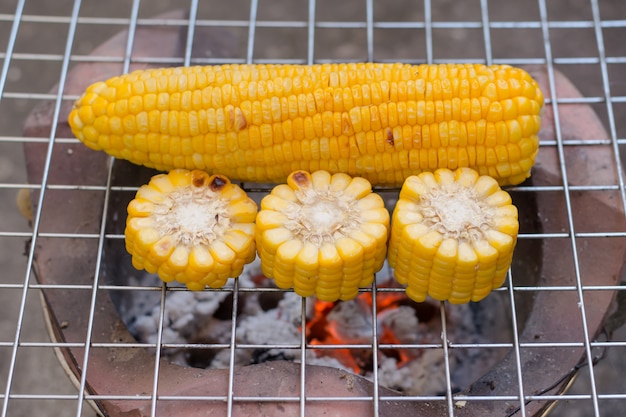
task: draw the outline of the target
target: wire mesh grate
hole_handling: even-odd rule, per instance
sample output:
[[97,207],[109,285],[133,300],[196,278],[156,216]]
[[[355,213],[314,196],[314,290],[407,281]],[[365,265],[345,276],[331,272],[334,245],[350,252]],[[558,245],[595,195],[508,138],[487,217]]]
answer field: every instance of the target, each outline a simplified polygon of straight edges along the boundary
[[[622,164],[626,134],[626,46],[626,4],[619,0],[539,0],[522,4],[516,1],[392,0],[305,1],[271,0],[191,1],[184,4],[167,0],[112,3],[92,1],[9,0],[0,5],[0,205],[4,214],[0,220],[1,263],[6,266],[0,278],[0,400],[2,416],[39,414],[89,416],[97,412],[113,413],[101,403],[132,404],[143,401],[142,416],[181,410],[184,404],[214,404],[223,415],[238,415],[245,404],[287,404],[296,416],[314,415],[320,404],[345,405],[359,415],[388,415],[428,404],[450,416],[472,415],[485,404],[501,403],[509,416],[550,415],[617,415],[626,401],[626,387],[620,358],[626,347],[623,324],[625,288],[618,273],[606,278],[608,264],[620,265],[626,229],[623,222],[626,200]],[[125,202],[142,182],[123,176],[123,163],[96,159],[81,166],[90,172],[74,171],[82,146],[63,129],[67,110],[79,93],[72,70],[90,64],[117,74],[148,66],[236,63],[322,63],[338,61],[366,61],[422,63],[467,62],[522,65],[543,73],[553,129],[542,137],[541,150],[551,153],[543,168],[552,175],[509,189],[516,199],[537,201],[539,223],[531,221],[522,228],[519,241],[534,257],[551,247],[553,257],[543,259],[560,267],[549,282],[527,280],[533,271],[513,269],[497,294],[505,303],[511,338],[477,342],[453,339],[452,306],[438,309],[442,325],[439,341],[412,345],[379,341],[376,294],[394,293],[395,289],[373,286],[362,291],[373,294],[371,309],[372,334],[369,343],[313,346],[302,331],[298,343],[246,344],[237,339],[241,303],[249,293],[278,291],[243,287],[237,282],[222,291],[231,295],[229,340],[221,344],[165,341],[167,295],[183,291],[166,285],[139,285],[110,279],[106,265],[113,259],[108,254],[123,243],[119,220]],[[444,361],[441,392],[397,397],[381,386],[377,361],[382,351],[399,347],[419,351],[438,351]],[[351,396],[309,390],[319,371],[311,366],[307,353],[315,349],[369,349],[373,362],[370,388]],[[294,391],[262,396],[243,390],[235,357],[237,352],[261,348],[284,348],[299,352],[295,367]],[[177,392],[166,388],[173,371],[161,356],[168,349],[226,349],[230,358],[228,368],[214,377],[222,383],[221,391]],[[159,295],[158,333],[151,343],[129,339],[123,331],[103,335],[102,329],[119,326],[104,322],[104,306],[120,294],[145,292]],[[454,351],[508,351],[507,390],[491,387],[486,379],[479,380],[486,390],[467,391],[455,385],[452,375],[457,364],[449,361]],[[101,355],[114,361],[138,351],[150,353],[147,370],[131,370],[130,377],[144,376],[150,380],[137,391],[94,390]],[[537,377],[525,364],[556,359],[561,352],[578,352],[581,359],[537,390],[529,389]],[[49,251],[54,249],[69,262],[88,261],[66,270],[78,273],[49,282],[44,266],[55,262]],[[558,334],[527,336],[528,318],[532,313],[566,328]],[[73,317],[49,309],[56,302],[81,299]],[[525,304],[543,298],[560,302],[538,313],[526,310]],[[576,122],[592,111],[603,128],[593,130]],[[15,200],[33,202],[29,222],[16,211]],[[150,47],[148,33],[165,34],[160,45]],[[312,300],[301,301],[300,319],[304,324]],[[96,221],[81,221],[83,211],[97,212]],[[98,48],[114,36],[119,36],[116,48]],[[261,194],[268,189],[245,183],[248,192]],[[564,87],[563,78],[571,81],[581,93]],[[571,389],[563,392],[573,374],[579,374]],[[596,312],[596,304],[607,303],[607,311]],[[34,108],[42,109],[38,120],[31,117]],[[54,221],[59,210],[66,220]],[[590,211],[589,204],[603,202]]]

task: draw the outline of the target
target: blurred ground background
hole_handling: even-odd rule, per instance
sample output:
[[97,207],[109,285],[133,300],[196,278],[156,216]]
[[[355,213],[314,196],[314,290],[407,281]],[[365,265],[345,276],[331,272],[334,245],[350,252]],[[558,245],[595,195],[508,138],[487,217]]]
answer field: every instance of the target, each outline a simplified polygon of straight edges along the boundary
[[[59,56],[64,53],[68,27],[66,17],[70,16],[73,3],[67,0],[26,0],[24,14],[31,17],[20,24],[14,53],[22,55],[11,62],[0,108],[0,161],[0,283],[7,285],[0,289],[0,342],[12,341],[15,334],[26,272],[25,248],[30,230],[28,223],[16,210],[14,201],[19,187],[26,183],[21,137],[23,120],[39,99],[37,95],[47,93],[59,79],[61,67]],[[453,25],[433,29],[432,57],[436,60],[484,59],[487,54],[481,22],[482,18],[479,0],[432,0],[432,22],[474,22],[468,29]],[[550,35],[553,56],[562,60],[555,67],[564,72],[586,96],[604,96],[600,67],[593,59],[572,66],[574,60],[600,57],[593,27],[583,24],[575,28],[552,27]],[[19,370],[13,382],[12,393],[36,393],[75,394],[76,390],[65,374],[51,348],[19,347]],[[599,0],[600,18],[623,22],[603,29],[605,54],[611,57],[619,57],[608,67],[612,96],[626,96],[626,24],[626,3],[622,0]],[[75,56],[87,54],[100,43],[126,27],[130,11],[130,2],[116,0],[109,2],[90,0],[81,4],[80,17],[120,18],[119,24],[79,25],[72,52]],[[288,28],[257,27],[254,49],[254,59],[307,59],[307,26],[298,25]],[[374,30],[373,60],[424,60],[428,55],[426,34],[423,29],[409,28],[389,30],[382,27]],[[316,28],[315,59],[368,60],[366,29],[358,25],[348,25],[344,30]],[[493,59],[535,58],[539,60],[545,57],[541,30],[536,27],[522,28],[493,28],[490,32]],[[614,348],[596,367],[596,379],[600,392],[626,393],[624,352]],[[374,20],[384,22],[424,22],[424,1],[400,0],[382,1],[374,1]],[[16,398],[10,401],[8,416],[67,416],[76,414],[76,401],[35,401]],[[308,21],[308,4],[304,1],[280,0],[260,0],[257,19],[261,21]],[[366,20],[364,1],[348,1],[318,0],[316,10],[316,21],[362,22]],[[492,1],[488,3],[490,21],[539,21],[539,9],[536,2]],[[21,342],[48,341],[37,290],[28,290]],[[589,0],[551,0],[547,2],[548,19],[556,21],[592,21],[592,9]],[[203,1],[198,17],[202,19],[236,19],[245,23],[249,18],[249,1]],[[6,59],[5,51],[17,4],[17,0],[4,0],[0,5],[0,58]],[[141,2],[139,17],[149,17],[184,5],[182,1],[152,0]],[[588,401],[560,402],[551,416],[585,416],[593,414]],[[232,30],[236,39],[230,56],[246,58],[248,28],[243,25]],[[614,103],[617,138],[626,138],[626,104]],[[11,348],[0,344],[0,390],[4,392]],[[601,403],[602,416],[622,414],[625,402],[606,400]],[[588,380],[584,371],[570,393],[589,394]],[[593,103],[594,109],[607,124],[606,103]],[[85,406],[82,416],[93,416],[94,412]],[[617,340],[626,340],[622,329],[616,335]],[[28,54],[37,54],[41,59],[30,59]],[[60,17],[56,22],[48,17]]]

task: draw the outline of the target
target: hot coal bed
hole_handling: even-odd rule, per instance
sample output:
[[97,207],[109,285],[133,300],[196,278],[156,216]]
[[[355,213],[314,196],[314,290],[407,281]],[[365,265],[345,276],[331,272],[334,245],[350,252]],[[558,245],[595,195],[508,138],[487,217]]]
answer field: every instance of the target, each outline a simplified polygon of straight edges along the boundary
[[[306,325],[302,325],[302,298],[293,292],[275,290],[271,281],[261,275],[258,261],[248,265],[238,280],[238,305],[236,328],[236,345],[256,345],[250,348],[236,348],[234,357],[235,367],[275,360],[301,361],[300,343],[303,330],[307,333],[306,364],[339,368],[372,379],[374,351],[371,347],[373,331],[372,291],[364,291],[354,300],[329,303],[309,298],[306,303]],[[380,385],[410,395],[436,395],[446,391],[444,352],[440,347],[442,334],[440,303],[432,300],[416,304],[394,285],[389,268],[385,266],[377,275],[375,321],[378,344],[386,347],[378,349],[378,381]],[[212,369],[228,368],[231,360],[230,349],[210,346],[230,344],[231,338],[233,291],[197,291],[175,290],[166,294],[162,339],[162,344],[178,346],[164,348],[161,353],[164,358],[179,365]],[[457,390],[466,387],[503,357],[507,350],[480,346],[484,344],[508,343],[511,339],[510,319],[506,311],[505,293],[497,292],[481,302],[459,305],[445,304],[447,340],[465,347],[449,350],[452,386]],[[159,326],[161,293],[157,291],[128,291],[116,300],[120,314],[132,335],[140,342],[156,343]],[[156,276],[138,272],[127,279],[132,286],[159,286],[160,282]],[[347,345],[370,345],[366,347],[344,347]]]

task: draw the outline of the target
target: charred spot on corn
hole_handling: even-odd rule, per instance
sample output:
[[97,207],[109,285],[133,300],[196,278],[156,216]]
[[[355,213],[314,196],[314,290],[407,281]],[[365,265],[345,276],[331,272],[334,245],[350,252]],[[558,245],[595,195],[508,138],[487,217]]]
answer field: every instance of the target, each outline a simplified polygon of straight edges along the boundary
[[125,229],[126,249],[132,256],[133,266],[157,274],[164,282],[179,281],[192,290],[201,290],[207,286],[222,287],[228,278],[240,275],[244,265],[255,259],[255,244],[254,240],[257,206],[240,187],[231,183],[227,177],[220,175],[209,176],[206,172],[197,170],[191,171],[176,169],[168,173],[155,175],[149,183],[139,188],[135,197],[128,205],[128,216]]
[[191,183],[194,187],[199,188],[204,187],[208,179],[208,175],[206,175],[206,173],[199,171],[192,171],[191,174]]
[[294,171],[288,178],[288,180],[291,179],[299,186],[309,186],[310,184],[310,174],[306,172],[302,171]]
[[286,184],[280,184],[273,188],[270,194],[263,198],[257,220],[256,242],[262,270],[265,276],[272,279],[278,287],[285,289],[292,288],[301,296],[314,296],[325,301],[347,300],[356,297],[360,288],[371,284],[375,274],[382,266],[386,256],[386,245],[388,237],[389,215],[380,196],[372,192],[371,184],[365,179],[341,173],[333,174],[322,170],[311,173],[299,169],[288,176]]
[[222,189],[229,183],[228,179],[220,175],[214,175],[213,179],[210,182],[210,187],[212,191],[217,192]]
[[74,135],[92,149],[103,150],[113,156],[165,171],[177,168],[200,169],[212,174],[219,173],[240,181],[281,182],[294,170],[340,172],[363,177],[375,185],[401,185],[408,176],[443,168],[469,167],[497,179],[500,185],[521,183],[529,176],[537,153],[543,95],[537,84],[526,71],[505,65],[458,64],[420,65],[377,63],[341,63],[312,65],[220,65],[142,70],[93,84],[77,101],[68,119]]
[[469,168],[460,168],[454,171],[442,169],[409,177],[404,184],[392,216],[388,256],[389,263],[394,269],[394,276],[398,282],[406,286],[407,296],[420,303],[428,296],[438,300],[462,303],[481,300],[494,289],[502,285],[511,264],[519,227],[517,210],[508,193],[501,189],[496,180],[488,176],[483,176]]

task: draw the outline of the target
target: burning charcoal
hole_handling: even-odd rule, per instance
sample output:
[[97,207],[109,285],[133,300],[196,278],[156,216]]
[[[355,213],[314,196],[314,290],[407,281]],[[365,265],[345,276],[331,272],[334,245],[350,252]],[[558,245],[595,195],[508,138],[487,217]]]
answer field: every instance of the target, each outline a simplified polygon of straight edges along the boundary
[[263,311],[254,316],[249,316],[240,320],[237,332],[237,339],[240,343],[263,344],[295,344],[299,343],[300,337],[299,327],[300,323],[300,318],[301,298],[293,293],[285,293],[285,297],[278,303],[278,307],[272,310],[267,311]]
[[408,392],[413,387],[414,379],[413,370],[409,367],[398,368],[397,362],[395,358],[384,357],[379,363],[379,367],[378,374],[380,383],[389,388],[402,392]]
[[194,299],[196,302],[191,304],[194,310],[194,314],[203,317],[209,317],[215,314],[216,311],[225,303],[225,299],[231,294],[227,292],[219,292],[205,291],[207,292],[192,293],[195,295]]
[[377,319],[379,328],[378,331],[378,335],[383,334],[385,330],[392,333],[394,338],[399,343],[418,343],[419,336],[415,330],[418,328],[418,319],[413,308],[406,306],[400,306],[394,309],[388,309],[384,310],[378,314]]
[[337,339],[341,340],[345,343],[362,343],[370,341],[372,333],[371,306],[368,305],[359,298],[358,299],[337,303],[327,316],[328,321],[334,323],[333,327],[328,331],[332,331]]
[[[427,302],[418,304],[410,301],[402,291],[395,291],[396,284],[381,278],[377,284],[381,290],[376,293],[376,318],[378,342],[386,347],[378,349],[378,373],[381,386],[392,388],[409,395],[433,395],[445,389],[443,351],[438,348],[395,348],[393,344],[441,344],[441,317],[439,303]],[[238,344],[267,345],[260,349],[235,349],[235,362],[237,366],[274,361],[299,361],[301,353],[300,349],[303,299],[293,292],[239,291],[238,296],[238,316],[236,339]],[[167,343],[231,343],[232,291],[169,291],[166,298],[163,341]],[[305,301],[307,342],[313,345],[354,344],[370,345],[372,341],[372,292],[365,292],[347,302],[325,302],[312,298]],[[503,310],[501,297],[495,294],[477,305],[447,306],[448,339],[456,343],[480,343],[486,341],[508,341],[510,337],[506,330],[509,318],[502,315],[493,318],[491,312]],[[334,367],[372,379],[373,361],[372,348],[323,348],[306,349],[306,364]],[[450,358],[454,385],[462,385],[499,359],[505,350],[475,349],[450,349]],[[156,341],[160,308],[159,291],[145,291],[140,306],[126,303],[125,311],[133,313],[129,326],[138,340],[152,343]],[[185,366],[218,369],[229,368],[231,349],[199,348],[164,349],[161,354],[170,361]],[[268,280],[259,280],[259,264],[255,262],[247,267],[238,282],[240,288],[268,287]]]

